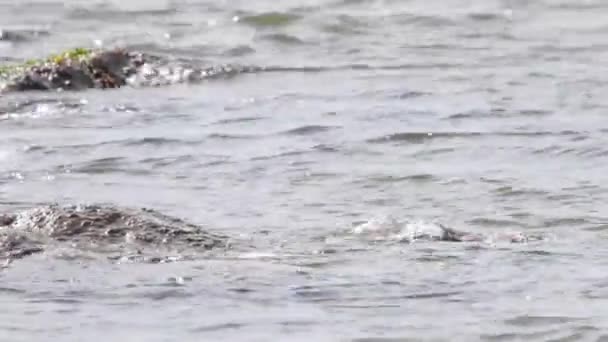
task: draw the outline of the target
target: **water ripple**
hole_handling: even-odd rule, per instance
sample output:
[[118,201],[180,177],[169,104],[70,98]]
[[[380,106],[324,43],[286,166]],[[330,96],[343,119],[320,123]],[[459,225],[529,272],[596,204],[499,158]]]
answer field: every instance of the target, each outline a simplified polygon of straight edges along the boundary
[[239,21],[246,24],[261,28],[268,27],[274,27],[287,25],[292,23],[300,19],[300,16],[294,14],[277,12],[269,12],[253,15],[249,15],[245,14],[239,16]]
[[41,37],[46,37],[50,35],[50,32],[45,30],[29,29],[0,29],[0,41],[6,41],[16,43],[28,42],[39,39]]
[[522,131],[500,132],[409,132],[395,133],[367,140],[367,142],[373,143],[392,142],[397,142],[420,143],[434,139],[468,138],[489,137],[528,137],[563,136],[573,136],[581,134],[580,132],[565,130],[556,132],[546,131],[538,131],[526,132]]
[[283,133],[283,134],[292,135],[311,135],[313,134],[325,132],[331,130],[339,128],[334,126],[312,125],[306,125],[304,126],[303,126],[288,130],[284,132]]

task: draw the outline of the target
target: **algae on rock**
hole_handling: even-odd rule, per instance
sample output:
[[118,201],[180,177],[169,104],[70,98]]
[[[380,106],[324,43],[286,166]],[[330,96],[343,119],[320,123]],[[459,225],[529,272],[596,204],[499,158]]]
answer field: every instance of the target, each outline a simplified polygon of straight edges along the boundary
[[31,60],[18,64],[0,66],[0,93],[7,92],[37,90],[83,90],[89,88],[118,88],[126,85],[137,86],[160,86],[188,82],[196,82],[207,79],[228,78],[239,74],[275,70],[285,70],[280,68],[271,69],[253,66],[243,66],[227,64],[222,64],[205,67],[194,65],[183,61],[117,48],[109,50],[96,50],[84,48],[76,48],[38,60]]
[[106,51],[83,48],[75,48],[58,54],[54,54],[39,60],[28,60],[21,64],[0,66],[0,79],[4,84],[0,89],[17,91],[34,90],[66,89],[75,90],[90,88],[115,88],[125,85],[127,77],[136,72],[136,69],[144,63],[142,55],[128,52],[122,49],[115,49]]

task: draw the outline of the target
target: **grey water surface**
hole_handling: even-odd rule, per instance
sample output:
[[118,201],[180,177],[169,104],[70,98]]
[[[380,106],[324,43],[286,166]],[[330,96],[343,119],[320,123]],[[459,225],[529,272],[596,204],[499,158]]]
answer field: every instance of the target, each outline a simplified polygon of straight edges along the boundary
[[[193,84],[69,92],[7,94],[0,96],[0,211],[10,211],[50,203],[102,203],[152,208],[246,241],[248,248],[197,259],[158,264],[116,262],[71,251],[50,252],[15,261],[0,271],[0,341],[608,341],[608,21],[608,2],[564,0],[316,0],[290,1],[196,0],[104,1],[0,0],[0,61],[10,63],[78,46],[123,46],[206,66],[227,63],[272,67],[282,71],[247,74]],[[404,233],[438,223],[489,236],[484,243],[403,242]],[[493,241],[492,236],[507,232],[543,235],[543,240],[520,244]]]

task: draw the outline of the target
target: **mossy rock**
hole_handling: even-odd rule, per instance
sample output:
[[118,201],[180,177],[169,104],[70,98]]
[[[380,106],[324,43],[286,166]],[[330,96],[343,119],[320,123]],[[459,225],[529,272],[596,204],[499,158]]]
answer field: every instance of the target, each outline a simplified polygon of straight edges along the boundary
[[37,66],[42,66],[46,64],[64,64],[69,62],[72,63],[76,61],[80,62],[87,61],[93,54],[94,50],[85,48],[76,48],[57,54],[53,54],[43,59],[31,59],[19,64],[0,65],[0,76],[9,76],[16,73],[22,72],[26,69]]
[[158,56],[120,49],[105,50],[81,48],[76,48],[57,54],[51,55],[43,59],[30,60],[19,63],[4,65],[0,65],[0,92],[19,92],[33,90],[82,90],[90,88],[118,88],[126,85],[137,86],[160,86],[186,82],[198,82],[202,80],[229,77],[244,73],[253,73],[269,70],[261,67],[225,64],[203,67]]
[[20,64],[14,64],[0,66],[0,81],[5,83],[0,89],[20,91],[33,90],[67,89],[74,90],[89,88],[116,88],[126,84],[126,78],[131,74],[135,73],[137,68],[143,64],[143,55],[130,53],[122,49],[115,49],[106,51],[83,48],[77,48],[51,55],[43,59],[28,60]]

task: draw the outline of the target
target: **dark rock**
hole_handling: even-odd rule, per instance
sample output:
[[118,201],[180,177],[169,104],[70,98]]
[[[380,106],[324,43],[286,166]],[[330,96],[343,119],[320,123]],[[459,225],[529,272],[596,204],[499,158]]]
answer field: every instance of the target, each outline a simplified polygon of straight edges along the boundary
[[230,77],[243,73],[250,73],[265,70],[262,68],[247,66],[224,65],[202,68],[167,60],[156,56],[119,49],[97,51],[84,49],[76,49],[38,61],[29,61],[22,65],[6,66],[0,66],[0,91],[57,90],[82,90],[90,88],[98,88],[102,89],[122,87],[126,85],[137,86],[156,86],[187,82],[194,82],[212,78]]

